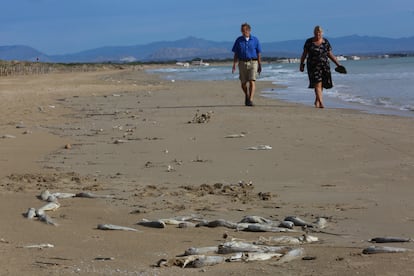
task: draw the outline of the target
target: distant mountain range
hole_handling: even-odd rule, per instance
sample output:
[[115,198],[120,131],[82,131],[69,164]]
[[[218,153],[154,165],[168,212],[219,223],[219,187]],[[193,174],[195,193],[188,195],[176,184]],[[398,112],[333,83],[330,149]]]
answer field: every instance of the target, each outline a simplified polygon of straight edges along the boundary
[[[142,61],[140,62],[153,61],[190,60],[195,58],[212,59],[224,59],[232,57],[231,49],[233,45],[231,41],[221,42],[211,41],[194,37],[188,37],[174,41],[164,41],[151,43],[143,45],[108,47],[102,47],[76,53],[60,55],[48,55],[28,46],[14,45],[16,46],[0,46],[0,60],[36,61],[38,59],[44,62],[60,62],[64,63],[83,62],[127,62]],[[414,37],[394,39],[390,38],[353,35],[334,38],[328,38],[333,47],[334,54],[339,55],[367,55],[401,53],[414,53]],[[304,39],[302,40],[294,40],[266,43],[262,43],[263,53],[263,57],[284,57],[288,58],[299,57],[303,49]]]

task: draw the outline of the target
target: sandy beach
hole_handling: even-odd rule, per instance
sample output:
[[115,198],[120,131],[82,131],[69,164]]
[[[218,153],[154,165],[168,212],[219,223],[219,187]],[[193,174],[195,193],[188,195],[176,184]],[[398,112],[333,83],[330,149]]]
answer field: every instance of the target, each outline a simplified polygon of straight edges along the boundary
[[[373,245],[384,245],[414,250],[414,243],[373,244],[368,241],[376,237],[395,237],[414,238],[414,181],[414,126],[412,118],[366,114],[354,110],[334,109],[320,109],[259,97],[259,91],[274,86],[266,82],[258,82],[254,107],[246,107],[238,81],[168,81],[155,74],[148,74],[143,70],[122,69],[93,72],[0,77],[0,206],[2,221],[0,225],[0,275],[188,275],[200,272],[209,275],[414,275],[413,252],[373,254],[362,254],[363,249]],[[196,227],[178,228],[176,224],[157,229],[136,224],[144,219],[155,220],[191,215],[208,221],[220,219],[238,223],[247,214],[282,222],[286,216],[296,216],[311,223],[322,217],[328,221],[324,230],[295,228],[296,232],[287,235],[300,236],[306,232],[319,238],[318,243],[298,245],[306,251],[299,259],[281,264],[275,259],[265,261],[229,262],[198,268],[183,268],[176,266],[156,267],[157,262],[162,259],[171,260],[190,247],[216,246],[232,238],[253,241],[260,237],[283,236],[287,233],[250,232],[221,227]],[[60,208],[46,213],[59,225],[47,225],[36,218],[28,219],[23,215],[30,207],[38,208],[47,203],[37,198],[43,190],[70,193],[90,192],[110,198],[59,198]],[[139,231],[106,231],[97,229],[97,224],[111,224],[133,228]],[[55,247],[41,249],[23,247],[48,243]],[[249,150],[260,145],[270,146],[268,150]]]

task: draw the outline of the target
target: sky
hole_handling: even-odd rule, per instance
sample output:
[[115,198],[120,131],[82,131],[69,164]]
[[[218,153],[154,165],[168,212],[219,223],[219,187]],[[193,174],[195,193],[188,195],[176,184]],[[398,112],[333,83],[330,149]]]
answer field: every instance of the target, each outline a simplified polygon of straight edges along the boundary
[[46,54],[66,54],[106,46],[124,46],[139,45],[157,41],[173,41],[191,36],[216,41],[234,41],[240,34],[240,24],[247,21],[252,27],[252,33],[263,43],[307,38],[312,36],[314,25],[323,26],[325,37],[337,37],[350,35],[377,36],[397,38],[414,36],[414,0],[349,0],[345,1],[329,0],[290,0],[286,1],[270,0],[150,0],[146,1],[136,0],[0,0],[1,5],[0,28],[0,45],[24,45],[32,47]]

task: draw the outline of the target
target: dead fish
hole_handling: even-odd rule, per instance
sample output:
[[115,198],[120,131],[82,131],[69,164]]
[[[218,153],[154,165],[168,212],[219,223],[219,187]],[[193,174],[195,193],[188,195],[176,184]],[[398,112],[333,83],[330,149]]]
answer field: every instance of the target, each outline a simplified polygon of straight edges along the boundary
[[219,246],[212,246],[208,247],[198,247],[200,248],[191,247],[186,250],[182,256],[197,255],[205,254],[210,253],[217,253],[218,247]]
[[16,136],[7,134],[0,136],[0,138],[5,139],[12,139],[16,138]]
[[220,254],[226,254],[240,252],[264,252],[283,253],[290,249],[289,247],[283,246],[266,246],[256,245],[248,242],[238,241],[232,241],[228,242],[224,242],[218,246],[218,251],[216,251]]
[[285,236],[259,237],[259,240],[255,242],[255,244],[270,245],[297,245],[307,243],[313,243],[319,241],[318,237],[312,236],[306,234],[304,235],[299,237]]
[[60,192],[59,192],[52,193],[53,196],[58,199],[63,199],[76,197],[76,194],[74,193],[68,193]]
[[39,249],[50,248],[54,248],[54,245],[52,244],[47,243],[44,243],[40,244],[35,244],[31,245],[19,246],[19,248],[34,248]]
[[177,227],[180,228],[191,228],[196,227],[196,224],[192,222],[186,221],[182,221],[184,222],[180,222]]
[[57,200],[57,197],[52,194],[47,198],[47,200],[45,201],[52,202],[57,202],[58,198]]
[[38,214],[39,221],[43,222],[49,225],[58,226],[58,225],[52,218],[47,215],[48,214],[42,213],[44,214]]
[[295,260],[302,258],[302,257],[305,253],[305,250],[302,248],[296,248],[289,251],[280,258],[275,264],[277,265],[281,264]]
[[97,229],[102,230],[116,230],[131,231],[138,232],[138,230],[133,228],[121,226],[110,224],[98,224],[97,227]]
[[115,258],[113,257],[98,257],[94,258],[94,260],[101,261],[106,261],[115,260]]
[[377,243],[385,243],[406,242],[410,242],[413,240],[409,238],[393,237],[377,237],[372,239],[371,238],[370,242]]
[[42,191],[39,197],[44,201],[46,201],[49,197],[51,194],[48,190],[43,190],[45,191]]
[[169,218],[171,219],[159,219],[158,221],[162,222],[166,225],[178,225],[183,222],[175,219]]
[[113,142],[115,144],[119,144],[128,143],[129,141],[128,140],[118,139]]
[[224,227],[232,229],[237,229],[237,223],[232,222],[224,220],[225,219],[217,219],[219,220],[207,221],[203,221],[197,224],[197,227],[203,226],[212,227],[210,228],[219,227]]
[[248,150],[270,150],[273,148],[269,145],[257,145],[259,146],[254,146],[246,148]]
[[200,257],[204,257],[201,255],[191,255],[189,256],[177,257],[169,259],[162,259],[157,262],[157,266],[160,267],[178,266],[184,268],[190,263]]
[[247,228],[243,229],[242,230],[242,231],[253,232],[298,232],[295,230],[286,228],[278,227],[270,225],[258,224],[249,224]]
[[281,223],[280,221],[279,227],[291,229],[293,229],[295,225],[294,224],[292,221],[282,221]]
[[399,253],[411,251],[411,250],[404,248],[393,247],[381,246],[370,246],[370,247],[363,249],[362,253],[365,254],[369,254],[386,253]]
[[328,223],[329,222],[325,219],[327,218],[319,217],[314,223],[314,224],[317,228],[322,229],[326,228],[326,227]]
[[216,251],[220,254],[226,254],[240,252],[259,252],[260,250],[260,246],[254,245],[250,243],[238,241],[229,241],[231,242],[227,242],[220,244],[218,247],[218,251]]
[[279,253],[274,253],[266,252],[268,253],[256,252],[249,252],[245,253],[242,253],[242,260],[246,262],[255,261],[262,261],[269,260],[273,258],[279,258],[283,256],[283,254]]
[[245,137],[245,134],[241,134],[243,133],[239,134],[233,134],[227,135],[223,138],[240,138]]
[[186,215],[178,216],[171,218],[179,221],[190,221],[188,220],[200,221],[200,219],[199,215],[193,214],[189,214],[191,215]]
[[295,216],[289,216],[285,218],[284,221],[289,221],[293,222],[295,226],[300,226],[313,227],[313,225],[309,223],[308,223],[301,219]]
[[33,219],[36,215],[36,209],[34,208],[29,208],[27,212],[23,215],[28,219]]
[[151,220],[144,219],[136,224],[147,227],[156,228],[165,228],[166,226],[166,225],[163,221],[159,220],[149,221]]
[[100,195],[89,192],[81,192],[76,194],[75,193],[75,197],[88,198],[114,198],[114,196],[108,195]]
[[272,224],[275,223],[271,220],[267,219],[263,217],[257,216],[244,216],[240,223],[251,223],[268,224]]
[[55,201],[56,202],[50,202],[36,210],[36,213],[39,215],[44,214],[45,211],[53,211],[57,210],[60,206],[60,204],[59,203]]
[[221,256],[200,256],[193,261],[188,265],[194,268],[199,268],[207,266],[211,266],[219,264],[225,262],[226,258],[227,257]]

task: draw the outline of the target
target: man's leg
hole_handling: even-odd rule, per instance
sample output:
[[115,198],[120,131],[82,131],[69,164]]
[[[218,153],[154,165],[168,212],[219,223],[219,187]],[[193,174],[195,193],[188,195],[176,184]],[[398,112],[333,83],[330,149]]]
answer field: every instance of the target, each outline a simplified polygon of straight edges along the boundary
[[245,105],[248,105],[249,99],[248,89],[247,84],[246,82],[241,82],[241,87],[245,95]]
[[255,93],[255,82],[254,80],[250,80],[249,83],[249,93],[248,98],[249,96],[249,100],[252,104],[253,100]]

